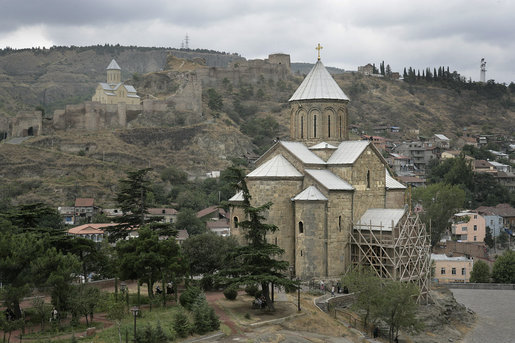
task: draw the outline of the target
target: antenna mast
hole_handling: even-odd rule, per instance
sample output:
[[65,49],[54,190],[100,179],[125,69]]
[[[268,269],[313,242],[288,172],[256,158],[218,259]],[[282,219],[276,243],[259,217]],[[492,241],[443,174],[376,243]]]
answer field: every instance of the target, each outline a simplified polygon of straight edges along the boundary
[[480,68],[480,82],[485,83],[486,81],[486,62],[484,58],[481,59]]

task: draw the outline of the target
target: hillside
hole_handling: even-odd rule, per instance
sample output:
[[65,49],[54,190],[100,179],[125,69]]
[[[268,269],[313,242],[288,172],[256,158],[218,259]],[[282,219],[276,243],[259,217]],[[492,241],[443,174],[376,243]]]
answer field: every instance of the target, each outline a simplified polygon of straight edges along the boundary
[[[224,68],[229,62],[242,57],[212,52],[184,52],[190,61],[167,59],[168,49],[109,47],[110,48],[57,48],[53,50],[30,50],[0,54],[0,116],[11,116],[21,109],[34,109],[42,98],[45,109],[62,108],[64,104],[89,99],[96,82],[105,80],[105,67],[113,56],[125,71],[124,77],[134,84],[140,96],[159,99],[166,103],[166,112],[142,113],[125,128],[97,131],[57,130],[43,136],[33,137],[19,145],[0,143],[0,193],[17,203],[41,200],[56,205],[70,204],[76,196],[95,197],[100,205],[111,205],[118,179],[128,170],[152,166],[155,176],[164,168],[172,166],[186,171],[192,178],[202,176],[208,171],[225,169],[234,158],[241,158],[250,153],[260,154],[270,146],[275,138],[288,139],[290,118],[288,100],[303,79],[301,73],[279,74],[265,68],[242,70]],[[350,122],[360,130],[374,135],[373,127],[385,125],[399,126],[402,132],[388,135],[393,139],[417,138],[414,129],[426,136],[436,132],[455,138],[464,134],[498,132],[512,137],[515,118],[513,95],[509,92],[501,98],[488,97],[471,90],[454,90],[432,82],[412,84],[347,72],[334,75],[335,79],[351,100],[348,108]],[[187,93],[177,94],[190,79],[197,79],[202,99],[189,99]],[[180,95],[182,103],[197,102],[201,108],[194,114],[176,107]]]

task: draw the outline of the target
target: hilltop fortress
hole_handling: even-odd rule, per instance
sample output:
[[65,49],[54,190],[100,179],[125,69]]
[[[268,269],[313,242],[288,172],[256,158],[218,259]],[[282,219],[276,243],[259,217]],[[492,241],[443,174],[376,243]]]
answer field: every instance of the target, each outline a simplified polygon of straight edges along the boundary
[[206,66],[204,60],[200,58],[189,60],[178,58],[170,54],[162,71],[142,75],[139,80],[133,79],[134,86],[121,81],[122,69],[114,59],[107,67],[107,80],[97,85],[95,93],[90,101],[74,105],[66,105],[64,109],[55,110],[51,119],[44,119],[41,111],[23,112],[13,118],[0,121],[0,138],[34,136],[50,133],[54,131],[75,129],[82,130],[95,130],[125,128],[130,127],[131,122],[143,115],[153,118],[152,124],[159,125],[161,119],[172,121],[179,115],[184,124],[194,124],[204,120],[202,109],[202,95],[205,88],[216,87],[228,79],[234,87],[244,83],[254,84],[262,77],[274,81],[285,80],[291,75],[290,56],[286,54],[271,54],[268,59],[260,59],[246,60],[242,58],[236,59],[226,67]]

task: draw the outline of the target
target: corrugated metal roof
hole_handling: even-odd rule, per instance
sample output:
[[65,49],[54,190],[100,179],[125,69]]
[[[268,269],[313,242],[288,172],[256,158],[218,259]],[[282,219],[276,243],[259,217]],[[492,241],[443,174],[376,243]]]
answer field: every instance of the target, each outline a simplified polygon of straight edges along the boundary
[[239,192],[234,195],[234,196],[229,199],[229,201],[235,202],[239,202],[244,201],[243,192],[244,191],[239,191]]
[[121,69],[117,63],[113,58],[112,60],[106,69],[109,70],[121,70]]
[[340,100],[349,101],[349,99],[326,69],[322,62],[319,59],[315,65],[289,100],[289,101],[302,100],[323,99]]
[[314,186],[310,186],[293,198],[294,201],[318,201],[322,200],[323,201],[327,201],[328,199]]
[[113,91],[112,90],[111,84],[110,86],[108,83],[102,83],[101,81],[100,85],[102,86],[103,90]]
[[440,134],[434,134],[434,137],[435,135],[438,139],[442,140],[447,141],[450,139],[445,136],[446,135]]
[[307,164],[321,164],[323,165],[327,163],[307,148],[303,143],[299,142],[293,142],[281,141],[280,144],[282,145],[295,156],[300,159],[302,163]]
[[[392,221],[394,228],[398,223],[401,218],[402,218],[406,211],[405,209],[368,209],[363,215],[360,219],[357,224],[356,229],[368,229],[375,230],[392,231]],[[365,225],[371,225],[373,226],[362,227],[358,224]],[[384,226],[381,229],[380,226]]]
[[325,142],[322,142],[308,148],[311,150],[329,149],[337,149],[337,147],[333,145],[329,144]]
[[327,164],[353,164],[370,143],[369,141],[363,141],[344,141],[339,144],[338,148],[331,156],[327,162]]
[[330,171],[325,169],[321,170],[309,169],[304,170],[324,187],[329,190],[354,190],[354,188],[348,183]]
[[302,174],[285,158],[280,154],[279,154],[274,157],[268,161],[264,163],[253,171],[246,176],[248,177],[302,177]]
[[386,176],[385,179],[386,188],[389,189],[406,189],[406,186],[405,186],[401,183],[392,177],[389,172],[388,169],[385,168],[385,172]]

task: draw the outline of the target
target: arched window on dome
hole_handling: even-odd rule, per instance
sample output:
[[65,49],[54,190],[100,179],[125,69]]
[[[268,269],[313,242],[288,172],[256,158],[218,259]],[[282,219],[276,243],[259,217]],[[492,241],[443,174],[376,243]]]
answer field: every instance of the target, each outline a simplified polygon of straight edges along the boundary
[[328,136],[330,139],[331,135],[331,117],[329,114],[328,119]]
[[304,118],[305,117],[301,116],[300,134],[300,138],[304,139],[302,138],[304,138]]
[[315,114],[313,117],[313,137],[316,138],[317,136],[317,117]]

